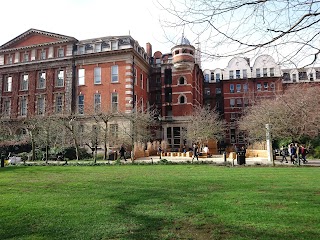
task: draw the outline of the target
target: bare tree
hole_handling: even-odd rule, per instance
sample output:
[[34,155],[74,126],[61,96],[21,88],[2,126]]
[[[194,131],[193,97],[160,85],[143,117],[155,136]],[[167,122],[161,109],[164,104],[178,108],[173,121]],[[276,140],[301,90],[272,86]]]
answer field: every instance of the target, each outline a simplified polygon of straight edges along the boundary
[[189,117],[189,122],[186,129],[186,137],[194,142],[198,142],[202,144],[206,143],[209,139],[213,139],[217,140],[221,139],[224,135],[225,127],[225,123],[220,117],[218,112],[209,108],[205,107],[203,108],[199,107],[195,107],[193,113]]
[[[193,33],[198,41],[202,42],[203,56],[212,59],[217,59],[223,57],[230,57],[247,54],[259,55],[263,52],[272,55],[283,63],[309,65],[318,62],[318,58],[320,51],[319,43],[320,37],[319,29],[320,15],[320,1],[314,0],[309,1],[305,0],[190,0],[172,0],[164,1],[156,0],[157,5],[170,15],[165,15],[161,21],[164,28],[172,28],[177,32],[180,28],[180,32],[186,28]],[[167,35],[168,30],[165,29]]]
[[[158,115],[156,110],[146,109],[145,110],[141,108],[137,107],[130,113],[122,114],[123,118],[129,120],[126,122],[124,121],[122,126],[122,130],[124,134],[125,138],[127,138],[130,142],[132,151],[131,158],[132,162],[134,161],[134,157],[135,143],[140,142],[144,142],[149,141],[152,137],[152,133],[150,128],[156,124],[155,120]],[[127,141],[124,138],[123,141]]]
[[259,140],[264,140],[266,135],[265,124],[271,124],[271,131],[273,138],[279,139],[284,138],[290,138],[294,141],[298,140],[303,136],[308,136],[313,137],[318,135],[320,130],[320,117],[318,113],[320,110],[320,101],[318,97],[320,93],[320,86],[312,86],[299,83],[288,88],[283,95],[278,95],[276,99],[262,101],[253,106],[248,108],[242,119],[239,122],[239,127],[248,133],[249,139],[251,142]]

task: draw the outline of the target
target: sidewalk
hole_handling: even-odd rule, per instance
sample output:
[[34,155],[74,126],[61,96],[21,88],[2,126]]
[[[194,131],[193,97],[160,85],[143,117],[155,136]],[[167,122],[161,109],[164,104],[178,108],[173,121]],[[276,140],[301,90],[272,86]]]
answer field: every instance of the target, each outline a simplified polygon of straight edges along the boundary
[[[250,158],[246,158],[245,160],[246,164],[244,165],[272,165],[273,163],[268,161],[268,158],[252,157]],[[204,162],[210,162],[218,164],[223,164],[224,160],[223,155],[214,155],[214,156],[207,158],[199,158],[199,162],[203,161]],[[192,157],[178,157],[162,156],[162,159],[166,159],[167,161],[174,162],[190,162],[192,161]],[[150,156],[148,157],[144,157],[136,159],[135,162],[141,162],[152,163],[150,162],[156,163],[160,161],[160,160],[159,156]],[[308,166],[308,165],[313,166],[319,166],[320,168],[320,160],[316,159],[308,159],[308,163],[304,164],[301,161],[301,166],[305,165]],[[275,160],[275,164],[278,165],[289,165],[287,166],[294,165],[289,161],[288,163],[282,162],[284,163],[280,163],[281,157],[277,156]],[[230,164],[238,165],[236,160],[235,158],[233,162],[233,159],[227,158],[226,161],[232,163]],[[193,162],[197,162],[196,158],[195,160],[194,158]]]

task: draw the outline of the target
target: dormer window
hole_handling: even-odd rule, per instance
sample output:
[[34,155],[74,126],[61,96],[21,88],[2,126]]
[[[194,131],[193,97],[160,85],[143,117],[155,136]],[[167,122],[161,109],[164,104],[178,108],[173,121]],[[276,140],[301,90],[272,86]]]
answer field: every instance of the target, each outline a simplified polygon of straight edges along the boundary
[[46,59],[46,51],[44,50],[43,49],[40,53],[40,60],[42,60]]
[[111,44],[111,50],[117,50],[118,48],[118,42],[116,41],[112,41]]
[[80,54],[84,54],[85,53],[85,49],[83,45],[81,46],[79,46],[78,49],[78,53]]
[[28,53],[24,53],[23,58],[24,62],[28,62],[29,60],[29,54]]
[[179,50],[176,50],[175,53],[175,55],[179,54]]

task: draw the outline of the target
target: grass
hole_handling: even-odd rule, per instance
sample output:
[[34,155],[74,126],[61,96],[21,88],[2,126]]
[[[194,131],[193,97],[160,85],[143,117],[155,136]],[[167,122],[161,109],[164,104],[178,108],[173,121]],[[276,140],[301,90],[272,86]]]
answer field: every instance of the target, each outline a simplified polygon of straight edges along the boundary
[[239,167],[233,168],[204,165],[122,165],[120,166],[88,166],[10,167],[0,169],[0,239],[129,239],[136,240],[149,239],[201,239],[320,239],[320,188],[319,184],[320,168],[306,167]]

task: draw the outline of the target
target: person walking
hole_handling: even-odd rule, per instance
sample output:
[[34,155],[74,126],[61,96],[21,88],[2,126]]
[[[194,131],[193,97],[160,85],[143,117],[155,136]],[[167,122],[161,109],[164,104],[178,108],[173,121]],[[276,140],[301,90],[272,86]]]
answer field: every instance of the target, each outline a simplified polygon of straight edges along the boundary
[[162,153],[162,149],[160,145],[158,148],[158,153],[160,157],[161,160]]
[[125,149],[123,145],[121,145],[121,147],[119,151],[120,155],[119,161],[122,157],[125,161],[127,161],[125,155],[126,150]]
[[287,152],[287,148],[286,150],[285,146],[282,146],[280,149],[281,157],[282,155],[282,160],[280,161],[281,163],[285,160],[286,163],[288,163],[286,156]]
[[193,152],[192,163],[194,159],[196,156],[197,162],[198,160],[199,150],[198,145],[194,143],[193,146]]
[[297,150],[294,144],[290,144],[290,148],[291,154],[290,155],[291,163],[294,164],[295,162],[295,161]]

